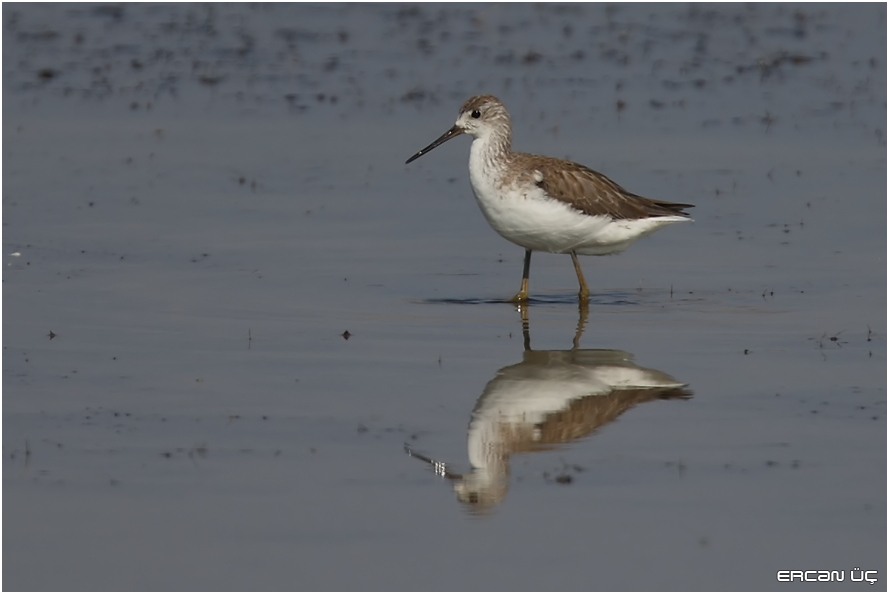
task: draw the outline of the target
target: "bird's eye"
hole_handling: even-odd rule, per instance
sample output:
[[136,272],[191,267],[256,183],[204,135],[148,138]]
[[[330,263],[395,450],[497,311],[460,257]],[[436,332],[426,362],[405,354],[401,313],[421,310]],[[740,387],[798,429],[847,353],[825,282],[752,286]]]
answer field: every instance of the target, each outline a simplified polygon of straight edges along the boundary
[[475,119],[476,119],[480,118],[481,114],[479,110],[473,110],[471,113],[471,117]]

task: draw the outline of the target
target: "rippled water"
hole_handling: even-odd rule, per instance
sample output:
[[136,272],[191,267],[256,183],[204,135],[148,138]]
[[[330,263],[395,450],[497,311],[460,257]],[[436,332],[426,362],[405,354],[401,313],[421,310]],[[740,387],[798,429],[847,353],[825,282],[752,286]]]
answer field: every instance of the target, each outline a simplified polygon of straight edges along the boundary
[[[845,570],[844,582],[792,583],[794,588],[886,588],[886,11],[884,5],[163,5],[3,4],[4,587],[11,590],[86,589],[640,589],[784,589],[779,570]],[[490,230],[471,198],[466,167],[469,140],[457,139],[408,167],[403,161],[451,126],[464,99],[483,91],[501,97],[513,115],[515,149],[576,159],[646,197],[694,203],[695,223],[664,229],[615,257],[581,259],[592,294],[588,316],[577,310],[575,274],[566,256],[535,254],[528,309],[502,302],[519,288],[523,253]],[[878,583],[851,582],[851,569],[878,571]]]

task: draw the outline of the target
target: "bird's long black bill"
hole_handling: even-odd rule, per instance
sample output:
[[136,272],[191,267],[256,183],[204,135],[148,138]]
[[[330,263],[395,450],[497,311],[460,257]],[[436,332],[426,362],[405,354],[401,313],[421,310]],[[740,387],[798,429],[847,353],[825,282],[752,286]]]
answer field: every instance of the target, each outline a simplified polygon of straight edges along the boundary
[[444,134],[429,145],[415,154],[406,161],[406,165],[432,150],[447,141],[463,133],[464,131],[456,125],[455,125]]
[[405,452],[411,457],[419,460],[430,465],[436,475],[453,480],[458,480],[463,478],[463,476],[449,471],[446,464],[442,462],[436,461],[413,450],[409,445],[405,443],[404,448]]

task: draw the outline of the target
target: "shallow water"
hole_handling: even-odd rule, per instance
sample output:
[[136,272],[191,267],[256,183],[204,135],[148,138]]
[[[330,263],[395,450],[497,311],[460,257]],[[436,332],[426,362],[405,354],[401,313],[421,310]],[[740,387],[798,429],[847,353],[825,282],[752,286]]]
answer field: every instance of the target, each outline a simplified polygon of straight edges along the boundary
[[[697,589],[886,588],[886,22],[884,5],[604,6],[4,5],[3,353],[4,587],[8,589]],[[458,139],[406,167],[403,161],[451,126],[462,100],[481,91],[501,96],[514,117],[516,149],[576,159],[644,196],[696,204],[695,222],[659,231],[615,257],[581,259],[593,294],[587,320],[575,305],[576,279],[568,257],[535,253],[531,274],[532,304],[523,312],[502,301],[518,289],[523,253],[490,231],[472,200],[466,169],[469,140]],[[499,451],[486,498],[465,496],[475,442]],[[652,388],[614,389],[613,382],[640,368],[687,385],[681,397]],[[842,583],[778,583],[778,570],[844,570]],[[877,571],[878,583],[851,582],[851,569]],[[503,423],[511,433],[476,431],[522,415],[533,423]]]

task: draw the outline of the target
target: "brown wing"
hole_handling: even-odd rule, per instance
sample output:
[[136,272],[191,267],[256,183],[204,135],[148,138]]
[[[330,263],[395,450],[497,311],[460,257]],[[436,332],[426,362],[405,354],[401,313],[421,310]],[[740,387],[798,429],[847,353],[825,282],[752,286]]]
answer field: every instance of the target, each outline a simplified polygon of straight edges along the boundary
[[536,182],[549,196],[563,201],[588,215],[607,215],[617,219],[637,219],[655,216],[689,216],[682,210],[695,205],[653,200],[630,193],[604,175],[586,167],[569,161],[545,157],[536,157],[534,165],[541,178]]

